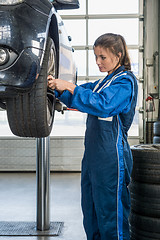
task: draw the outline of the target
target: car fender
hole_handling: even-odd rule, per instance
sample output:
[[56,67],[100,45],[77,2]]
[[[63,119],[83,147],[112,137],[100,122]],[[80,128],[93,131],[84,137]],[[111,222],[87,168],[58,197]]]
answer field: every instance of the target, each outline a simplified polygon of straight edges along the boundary
[[[75,70],[71,44],[70,43],[62,19],[52,5],[48,0],[44,1],[35,1],[27,0],[23,3],[18,5],[5,7],[1,7],[0,16],[0,31],[2,36],[0,40],[0,46],[3,46],[11,50],[17,54],[17,58],[8,66],[4,65],[0,67],[0,86],[7,86],[14,87],[24,90],[32,88],[34,82],[33,77],[29,79],[31,68],[34,66],[34,76],[38,76],[42,65],[48,35],[52,38],[55,44],[57,59],[57,67],[58,77],[66,80],[74,82],[75,80]],[[28,20],[31,19],[31,22]]]
[[37,79],[39,75],[40,67],[38,70],[38,66],[40,66],[40,62],[41,57],[43,54],[43,50],[32,48],[26,48],[20,55],[19,57],[13,65],[5,71],[0,71],[0,86],[6,86],[7,88],[0,88],[0,95],[2,95],[2,92],[7,90],[9,88],[7,87],[12,87],[13,89],[18,90],[26,91],[31,89],[36,79]]
[[[33,79],[27,79],[30,74],[30,67],[34,65],[34,71],[37,70],[35,75],[39,74],[44,55],[44,52],[48,35],[50,23],[50,15],[53,14],[53,10],[49,9],[49,15],[43,14],[39,11],[37,11],[29,6],[29,5],[24,3],[19,5],[3,11],[4,7],[2,7],[0,14],[0,29],[1,34],[0,45],[16,53],[18,57],[14,61],[10,66],[4,65],[0,67],[0,85],[10,86],[22,88],[27,88],[31,87],[33,83]],[[28,23],[28,13],[31,19],[33,19],[31,26]],[[23,16],[23,21],[21,20]]]

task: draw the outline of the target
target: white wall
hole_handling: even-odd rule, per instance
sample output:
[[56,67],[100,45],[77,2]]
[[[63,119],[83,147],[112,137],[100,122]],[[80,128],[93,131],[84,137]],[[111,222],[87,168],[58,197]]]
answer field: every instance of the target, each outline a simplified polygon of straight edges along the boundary
[[[36,139],[31,139],[12,137],[0,137],[0,171],[36,171]],[[81,171],[81,161],[83,156],[84,148],[84,137],[50,137],[50,167],[51,171]],[[130,145],[134,145],[139,143],[138,138],[131,137],[129,140]]]

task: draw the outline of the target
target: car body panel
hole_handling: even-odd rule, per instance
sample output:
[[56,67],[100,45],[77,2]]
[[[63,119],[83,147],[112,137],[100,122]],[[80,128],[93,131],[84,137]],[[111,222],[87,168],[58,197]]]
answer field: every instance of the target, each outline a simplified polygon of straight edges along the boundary
[[59,36],[59,78],[69,81],[74,81],[76,69],[74,63],[73,58],[74,52],[73,54],[73,49],[69,41],[68,36],[65,29],[64,24],[62,20],[58,14],[57,18],[58,22]]
[[[0,6],[0,47],[4,47],[8,49],[16,55],[17,54],[16,59],[8,66],[7,64],[0,66],[0,98],[5,96],[5,91],[8,98],[7,88],[11,94],[11,89],[18,91],[27,91],[31,90],[40,71],[44,55],[48,35],[50,35],[53,39],[55,43],[58,62],[58,77],[70,81],[75,82],[76,68],[73,58],[73,54],[71,45],[64,27],[63,21],[49,0],[39,0],[36,1],[28,0],[20,4],[11,6]],[[14,90],[12,95],[15,95]]]
[[35,10],[28,5],[29,4],[22,3],[17,6],[13,6],[7,7],[7,11],[1,11],[2,9],[0,8],[0,33],[1,31],[0,45],[4,45],[8,46],[13,49],[19,54],[26,48],[28,47],[32,47],[33,45],[33,40],[39,42],[39,48],[43,49],[44,47],[45,40],[46,36],[46,29],[48,20],[47,16]]

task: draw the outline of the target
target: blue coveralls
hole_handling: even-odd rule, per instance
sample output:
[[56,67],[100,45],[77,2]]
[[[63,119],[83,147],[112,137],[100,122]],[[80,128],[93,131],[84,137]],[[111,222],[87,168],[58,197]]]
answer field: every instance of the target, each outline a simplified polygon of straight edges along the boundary
[[127,139],[127,133],[132,123],[135,111],[138,90],[135,76],[130,72],[124,70],[124,66],[121,66],[114,72],[102,80],[91,83],[87,83],[76,87],[73,95],[66,91],[58,98],[69,107],[78,109],[79,111],[88,113],[85,137],[85,150],[82,165],[81,183],[82,195],[82,209],[84,217],[84,226],[88,240],[129,240],[129,225],[128,220],[130,209],[130,196],[128,188],[132,167],[132,154]]

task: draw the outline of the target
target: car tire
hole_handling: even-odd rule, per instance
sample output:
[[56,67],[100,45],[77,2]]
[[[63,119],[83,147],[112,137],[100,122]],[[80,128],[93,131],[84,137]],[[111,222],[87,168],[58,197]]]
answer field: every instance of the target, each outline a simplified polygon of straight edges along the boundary
[[155,123],[154,121],[153,128],[153,134],[156,136],[160,136],[160,121],[156,121]]
[[160,136],[154,136],[153,139],[153,144],[159,144],[160,142]]
[[8,120],[10,128],[13,134],[22,137],[33,137],[40,138],[49,136],[50,132],[51,132],[54,118],[54,114],[55,98],[54,91],[48,89],[47,84],[47,76],[50,74],[57,78],[57,62],[55,46],[53,41],[49,36],[48,38],[43,61],[39,76],[38,77],[35,82],[35,84],[30,92],[19,93],[15,98],[11,98],[6,101],[7,111]]
[[133,182],[133,180],[130,185],[131,199],[131,210],[140,215],[145,216],[156,218],[160,218],[160,197],[159,199],[160,193],[160,185],[156,184],[149,184],[137,182]]
[[145,216],[140,215],[133,212],[132,213],[130,218],[130,222],[133,227],[132,231],[136,229],[140,231],[142,231],[147,235],[145,236],[149,236],[148,232],[149,234],[150,232],[150,236],[152,236],[154,238],[160,239],[160,219],[158,218],[153,218]]
[[131,176],[131,182],[129,187],[131,195],[131,202],[130,225],[130,230],[131,240],[160,240],[160,201],[159,197],[160,193],[160,161],[159,163],[160,155],[160,144],[149,144],[145,145],[141,144],[143,145],[139,145],[131,147],[133,158],[133,168]]
[[158,144],[150,144],[146,145],[142,145],[132,146],[131,151],[132,149],[133,161],[133,168],[131,176],[134,181],[142,183],[151,183],[155,184],[155,183],[159,184],[160,182],[160,160],[159,162],[160,156],[160,145]]
[[132,225],[132,229],[130,233],[130,240],[158,240],[160,239],[160,235],[155,233],[146,231],[140,230],[136,228],[135,229]]

